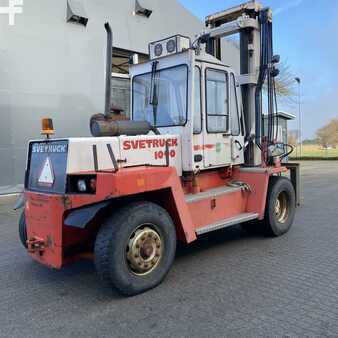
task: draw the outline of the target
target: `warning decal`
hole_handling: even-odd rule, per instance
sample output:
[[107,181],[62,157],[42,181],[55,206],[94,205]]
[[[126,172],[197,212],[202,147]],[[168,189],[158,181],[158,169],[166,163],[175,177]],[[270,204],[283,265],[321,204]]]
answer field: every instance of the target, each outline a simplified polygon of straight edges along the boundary
[[39,177],[38,182],[39,185],[51,187],[54,183],[54,176],[52,167],[51,162],[49,157],[47,157],[45,161],[41,172]]

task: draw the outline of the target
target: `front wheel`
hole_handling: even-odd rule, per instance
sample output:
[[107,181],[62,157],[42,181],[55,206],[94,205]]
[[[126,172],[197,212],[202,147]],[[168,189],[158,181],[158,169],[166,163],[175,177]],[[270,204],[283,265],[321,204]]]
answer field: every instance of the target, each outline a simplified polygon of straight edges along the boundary
[[270,179],[268,193],[267,197],[265,217],[263,223],[264,232],[268,235],[276,236],[280,236],[286,233],[290,228],[294,220],[296,203],[295,200],[295,193],[294,188],[292,184],[288,178],[276,176],[272,176]]
[[95,264],[97,272],[102,279],[109,282],[113,286],[121,293],[128,296],[139,294],[158,285],[164,278],[168,272],[174,259],[176,250],[176,230],[171,218],[163,208],[151,202],[137,202],[129,205],[119,210],[105,221],[98,233],[95,244]]

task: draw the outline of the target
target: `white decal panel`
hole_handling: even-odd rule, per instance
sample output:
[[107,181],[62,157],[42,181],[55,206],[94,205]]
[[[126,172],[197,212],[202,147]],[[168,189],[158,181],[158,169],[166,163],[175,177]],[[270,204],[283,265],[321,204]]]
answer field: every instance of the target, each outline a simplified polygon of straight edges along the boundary
[[[89,138],[69,138],[69,149],[67,169],[67,174],[78,173],[84,171],[95,171],[94,151],[96,150],[97,164],[97,170],[114,170],[114,164],[109,151],[108,146],[109,145],[117,162],[120,158],[120,151],[118,137],[101,137],[97,138],[91,137]],[[93,146],[95,146],[95,150],[94,150]]]
[[52,166],[51,161],[49,157],[47,157],[42,168],[40,175],[39,174],[38,184],[42,186],[52,187],[54,183],[54,175]]
[[[182,167],[181,144],[180,137],[176,135],[141,135],[137,136],[102,137],[94,138],[69,138],[69,148],[67,168],[67,174],[98,170],[115,170],[114,165],[111,155],[113,154],[119,168],[147,165],[160,166],[166,166],[169,159],[169,166],[175,166],[178,175],[182,175]],[[111,152],[106,146],[110,144]],[[96,164],[94,153],[96,153]]]
[[169,165],[175,167],[179,176],[182,172],[181,147],[180,137],[176,135],[145,135],[143,136],[120,136],[120,142],[122,165],[125,167],[132,166],[143,165],[166,166],[169,159]]

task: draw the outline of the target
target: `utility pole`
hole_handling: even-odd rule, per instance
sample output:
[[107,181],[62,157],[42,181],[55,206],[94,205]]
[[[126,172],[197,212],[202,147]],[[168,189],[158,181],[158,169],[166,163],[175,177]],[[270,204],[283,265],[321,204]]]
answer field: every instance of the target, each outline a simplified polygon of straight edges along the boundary
[[301,80],[299,77],[295,77],[295,80],[298,84],[298,109],[299,129],[299,135],[300,153],[300,157],[302,157],[302,122],[301,105]]

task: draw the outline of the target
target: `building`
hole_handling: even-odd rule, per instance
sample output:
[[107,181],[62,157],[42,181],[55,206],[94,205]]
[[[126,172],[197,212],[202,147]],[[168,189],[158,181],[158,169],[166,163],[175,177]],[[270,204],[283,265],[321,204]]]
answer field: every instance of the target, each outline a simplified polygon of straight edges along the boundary
[[[280,112],[274,114],[274,120],[275,124],[274,127],[276,134],[276,141],[282,143],[287,144],[288,142],[288,121],[293,120],[297,117],[296,116],[290,113],[282,111],[278,111]],[[264,128],[267,133],[268,118],[268,115],[264,113],[263,118]]]
[[[296,116],[290,113],[282,111],[278,111],[280,112],[274,114],[274,126],[276,142],[279,143],[277,146],[284,154],[284,152],[288,152],[290,151],[290,147],[286,145],[288,145],[288,121],[293,120],[297,117]],[[267,114],[263,114],[263,122],[265,133],[266,134],[267,133],[268,125],[268,116]],[[283,159],[283,163],[288,161],[288,156]]]
[[[103,24],[108,21],[112,27],[114,40],[113,75],[113,103],[123,108],[128,115],[129,109],[129,94],[128,57],[134,53],[138,54],[141,61],[148,59],[148,43],[178,33],[193,37],[204,28],[203,23],[188,11],[176,0],[30,0],[24,0],[22,6],[17,6],[18,13],[14,15],[0,13],[0,189],[0,193],[20,191],[22,187],[26,157],[27,140],[40,138],[40,122],[43,117],[53,117],[57,137],[78,136],[89,136],[89,116],[104,110],[104,99],[106,44],[106,34]],[[226,62],[238,70],[238,48],[232,43],[224,42],[226,46],[222,53],[227,57]]]

